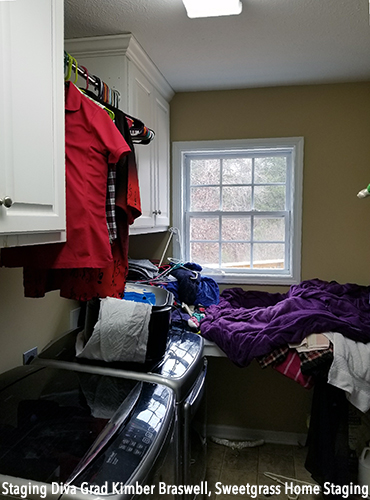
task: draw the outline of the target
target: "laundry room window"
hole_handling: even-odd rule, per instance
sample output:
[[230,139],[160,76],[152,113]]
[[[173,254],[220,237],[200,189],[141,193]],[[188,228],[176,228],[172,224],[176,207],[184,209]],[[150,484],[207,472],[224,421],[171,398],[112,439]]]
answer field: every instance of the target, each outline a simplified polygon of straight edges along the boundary
[[204,275],[212,276],[218,283],[292,284],[300,281],[301,227],[303,158],[303,138],[284,138],[278,139],[196,142],[174,142],[173,147],[173,225],[179,230],[173,249],[174,257],[186,262],[196,262],[202,266]]

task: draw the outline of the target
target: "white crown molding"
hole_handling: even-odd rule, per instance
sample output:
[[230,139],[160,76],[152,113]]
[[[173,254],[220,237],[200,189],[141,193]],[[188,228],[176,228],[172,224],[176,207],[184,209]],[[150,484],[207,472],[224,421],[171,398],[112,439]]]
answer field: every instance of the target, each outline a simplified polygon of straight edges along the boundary
[[119,55],[125,56],[137,66],[167,101],[171,100],[174,94],[174,91],[165,78],[132,34],[128,33],[126,34],[79,38],[65,40],[65,50],[78,60],[79,57],[84,57],[99,56],[99,57]]

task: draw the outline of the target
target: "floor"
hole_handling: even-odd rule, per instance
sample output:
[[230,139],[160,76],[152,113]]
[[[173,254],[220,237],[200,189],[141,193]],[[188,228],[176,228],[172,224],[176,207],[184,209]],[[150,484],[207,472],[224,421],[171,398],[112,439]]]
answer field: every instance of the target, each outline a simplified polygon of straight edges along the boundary
[[[265,476],[265,472],[272,473],[286,477],[305,481],[311,484],[315,484],[304,465],[306,449],[302,447],[286,445],[266,444],[256,447],[234,450],[229,447],[208,441],[208,452],[207,481],[211,499],[223,500],[232,498],[236,500],[241,498],[276,499],[281,500],[287,498],[289,491],[285,491],[285,485],[280,485],[280,492],[276,488],[279,483]],[[227,485],[247,485],[254,486],[254,490],[246,491],[238,490],[236,495],[224,489],[220,491],[216,486],[217,482]],[[302,490],[297,490],[300,500],[318,499],[318,495],[310,494],[302,494]],[[256,492],[256,485],[263,486],[264,491]],[[289,478],[282,482],[290,484]]]

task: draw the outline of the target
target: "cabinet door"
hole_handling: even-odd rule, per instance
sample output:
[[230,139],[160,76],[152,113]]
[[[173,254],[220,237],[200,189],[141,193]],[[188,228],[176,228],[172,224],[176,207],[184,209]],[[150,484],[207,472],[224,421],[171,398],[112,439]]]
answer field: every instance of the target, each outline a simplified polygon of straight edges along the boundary
[[157,91],[155,97],[155,130],[156,134],[155,141],[156,163],[156,172],[155,176],[156,182],[156,208],[157,212],[156,219],[156,226],[166,226],[162,229],[167,229],[169,225],[169,209],[170,205],[169,200],[169,105],[161,96]]
[[17,0],[0,2],[0,199],[7,197],[13,201],[10,207],[0,206],[0,246],[65,241],[65,173],[64,150],[63,21],[63,0]]
[[[136,229],[143,228],[150,228],[154,227],[155,221],[154,210],[155,212],[155,180],[153,171],[155,158],[154,157],[154,140],[148,145],[135,145],[135,150],[138,173],[141,201],[142,214],[135,222],[132,227]],[[129,113],[143,122],[148,127],[154,130],[156,125],[153,122],[153,108],[154,88],[150,82],[134,64],[130,60],[129,65],[129,76],[128,80],[129,90]]]

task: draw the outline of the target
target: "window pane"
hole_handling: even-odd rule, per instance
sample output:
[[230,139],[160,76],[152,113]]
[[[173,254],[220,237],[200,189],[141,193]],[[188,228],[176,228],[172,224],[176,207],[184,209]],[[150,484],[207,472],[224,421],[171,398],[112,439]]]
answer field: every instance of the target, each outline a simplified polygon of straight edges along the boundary
[[219,240],[219,218],[199,218],[192,217],[190,220],[190,240]]
[[254,240],[265,241],[285,241],[285,220],[282,218],[268,218],[254,217]]
[[254,209],[261,211],[274,211],[285,210],[285,186],[256,186],[254,193]]
[[256,158],[255,162],[254,183],[269,183],[286,182],[286,169],[287,161],[286,157],[267,157],[263,158]]
[[220,184],[220,159],[195,159],[190,161],[190,185],[199,185]]
[[233,159],[223,159],[222,180],[223,184],[250,184],[252,180],[252,158],[237,158]]
[[234,218],[228,217],[222,217],[222,240],[250,240],[251,236],[251,217]]
[[222,206],[224,211],[249,211],[251,208],[251,187],[224,187],[222,193]]
[[201,187],[197,188],[191,188],[190,211],[212,211],[219,210],[220,206],[220,188],[216,187]]
[[222,243],[222,265],[225,265],[229,267],[245,268],[250,267],[250,244],[246,243]]
[[268,269],[283,268],[285,267],[285,244],[267,244],[259,243],[253,245],[253,268],[264,268]]
[[214,267],[219,267],[219,245],[216,243],[194,243],[190,243],[190,261],[198,263],[201,265],[211,265]]

